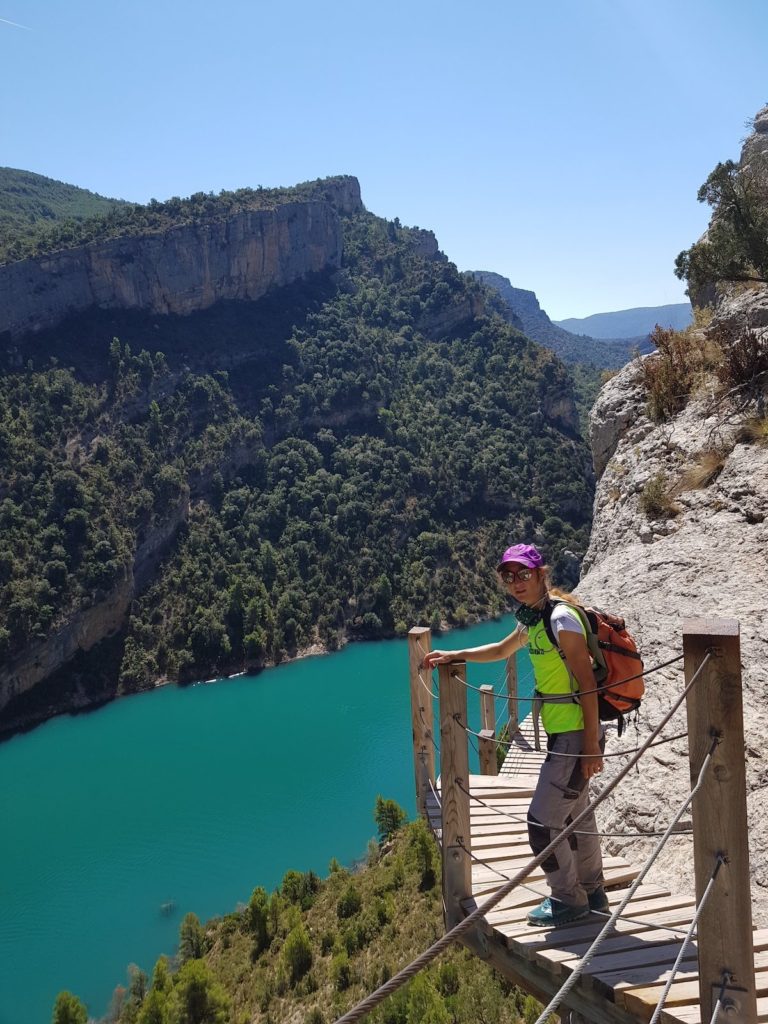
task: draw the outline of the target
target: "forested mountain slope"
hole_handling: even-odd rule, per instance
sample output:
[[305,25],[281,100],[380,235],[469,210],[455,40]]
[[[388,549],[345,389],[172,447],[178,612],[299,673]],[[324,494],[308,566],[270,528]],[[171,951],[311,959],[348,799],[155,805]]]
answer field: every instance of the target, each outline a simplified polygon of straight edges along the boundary
[[[220,301],[185,316],[143,310],[93,307],[47,330],[20,336],[1,353],[7,369],[0,379],[0,646],[0,700],[8,726],[168,679],[200,678],[277,661],[318,642],[330,648],[347,638],[391,635],[416,622],[459,622],[500,612],[504,602],[491,571],[500,548],[518,534],[543,544],[563,581],[575,583],[591,520],[592,478],[586,447],[578,435],[571,378],[556,357],[486,311],[486,292],[442,256],[432,235],[379,219],[358,205],[333,202],[326,217],[339,219],[343,256],[256,301]],[[161,211],[171,221],[153,229],[160,240],[178,227],[209,238],[230,218],[230,195]],[[276,198],[275,209],[319,201],[298,190]],[[158,210],[132,210],[127,223],[156,218]],[[103,229],[123,245],[112,215]],[[103,244],[95,224],[85,249]]]
[[[150,977],[131,964],[126,984],[116,988],[108,1019],[116,1024],[146,1024],[165,1020],[309,1024],[330,1024],[422,952],[443,932],[439,853],[425,824],[420,820],[386,834],[384,845],[371,844],[367,866],[353,873],[332,861],[327,879],[288,869],[279,887],[271,894],[256,886],[247,905],[226,916],[201,925],[194,914],[187,914],[180,925],[178,956],[159,958]],[[467,950],[456,945],[365,1018],[372,1024],[492,1024],[518,1024],[535,1019],[542,1007]],[[402,813],[392,801],[376,802],[395,830]],[[75,996],[62,992],[57,1006],[82,1007]]]
[[577,334],[554,323],[541,308],[535,293],[529,290],[514,287],[508,279],[496,273],[485,271],[472,271],[473,276],[496,291],[528,337],[553,350],[562,359],[570,365],[589,366],[599,369],[618,369],[631,359],[636,351],[650,351],[652,346],[647,343],[645,335],[638,330],[636,337],[599,338],[585,334]]
[[691,323],[692,315],[690,303],[686,302],[652,307],[639,307],[611,312],[597,313],[584,318],[570,318],[559,321],[554,321],[555,325],[575,334],[588,334],[597,339],[611,339],[644,337],[651,333],[657,325],[668,329],[683,330]]
[[106,198],[95,193],[32,172],[0,166],[0,261],[11,253],[21,253],[35,247],[37,239],[55,224],[66,221],[79,222],[108,213],[112,209],[124,205],[122,200]]

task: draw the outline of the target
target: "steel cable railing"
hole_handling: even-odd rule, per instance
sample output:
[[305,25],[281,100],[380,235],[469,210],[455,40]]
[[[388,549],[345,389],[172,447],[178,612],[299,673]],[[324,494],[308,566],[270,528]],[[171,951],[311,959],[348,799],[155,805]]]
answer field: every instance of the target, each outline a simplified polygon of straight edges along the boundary
[[[496,906],[536,868],[540,866],[555,850],[558,845],[569,837],[588,816],[592,814],[596,807],[603,803],[644,754],[652,742],[681,706],[711,657],[709,651],[697,670],[647,741],[622,769],[613,777],[576,818],[553,840],[498,890],[409,964],[349,1011],[338,1018],[336,1024],[354,1024],[433,961],[445,950]],[[600,934],[604,935],[619,916],[615,911]],[[552,1009],[548,1009],[535,1024],[543,1024]],[[710,763],[711,751],[704,764]],[[625,904],[623,900],[618,909],[623,910]]]

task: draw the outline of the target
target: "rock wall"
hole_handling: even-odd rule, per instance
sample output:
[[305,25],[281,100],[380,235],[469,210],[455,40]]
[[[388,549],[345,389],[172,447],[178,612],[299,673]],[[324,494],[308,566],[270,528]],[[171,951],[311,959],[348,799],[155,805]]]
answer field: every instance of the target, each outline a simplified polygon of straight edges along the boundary
[[352,177],[326,185],[321,198],[287,202],[273,209],[237,213],[226,219],[212,219],[179,226],[160,233],[119,238],[74,249],[62,250],[45,257],[20,261],[0,267],[0,335],[7,332],[12,342],[30,331],[53,327],[68,315],[93,307],[132,309],[161,314],[186,314],[206,308],[221,299],[255,300],[274,287],[290,284],[310,273],[339,268],[342,255],[342,233],[339,214],[362,209],[358,182]]
[[[648,669],[682,652],[682,621],[688,617],[716,616],[738,619],[741,631],[749,827],[755,923],[768,925],[768,825],[765,814],[768,782],[768,606],[768,445],[745,440],[739,426],[751,415],[761,415],[766,395],[753,395],[752,404],[725,395],[706,379],[686,409],[671,422],[656,424],[648,418],[639,362],[632,362],[604,387],[591,414],[591,432],[598,483],[591,540],[577,593],[587,602],[622,612],[640,645]],[[598,815],[602,830],[657,830],[665,826],[690,789],[687,738],[655,748],[643,757],[639,772],[628,775]],[[640,737],[644,739],[683,688],[681,664],[650,674],[640,719]],[[724,322],[760,330],[768,343],[768,291],[750,290],[730,297],[720,309],[712,327]],[[667,844],[650,879],[694,892],[691,838],[679,837]],[[649,520],[640,501],[647,482],[661,472],[674,490],[672,516]],[[685,472],[698,465],[701,454],[717,452],[722,465],[709,483],[694,488]],[[650,852],[653,840],[610,839],[606,846],[638,863]],[[620,741],[610,732],[608,752],[638,745],[632,727]],[[668,736],[687,731],[684,707],[665,731]],[[609,757],[603,779],[613,777],[623,760]]]
[[44,639],[30,646],[17,658],[0,666],[0,712],[15,697],[28,691],[69,662],[79,650],[87,651],[122,627],[132,600],[150,580],[159,560],[163,557],[181,524],[189,515],[189,494],[185,493],[178,505],[164,522],[149,531],[135,553],[133,560],[116,586],[88,607],[82,607]]

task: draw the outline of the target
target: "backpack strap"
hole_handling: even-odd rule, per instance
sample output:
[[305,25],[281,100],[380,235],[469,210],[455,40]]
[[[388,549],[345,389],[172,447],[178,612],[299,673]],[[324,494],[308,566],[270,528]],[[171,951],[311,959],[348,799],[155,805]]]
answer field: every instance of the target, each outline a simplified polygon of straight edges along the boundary
[[560,649],[553,631],[551,623],[552,615],[555,607],[556,601],[548,597],[542,609],[542,619],[546,634],[552,646],[559,651]]
[[552,615],[557,605],[561,604],[572,610],[577,616],[585,629],[587,642],[591,633],[594,631],[586,610],[563,599],[559,598],[548,598],[543,607],[542,614],[542,621],[548,638],[553,647],[563,656],[558,642],[551,624]]
[[559,598],[548,598],[542,612],[542,621],[548,638],[565,662],[565,658],[555,636],[551,623],[552,614],[558,604],[563,604],[575,613],[585,630],[585,638],[589,652],[593,661],[593,669],[596,681],[599,685],[605,678],[605,660],[597,634],[597,621],[592,610]]

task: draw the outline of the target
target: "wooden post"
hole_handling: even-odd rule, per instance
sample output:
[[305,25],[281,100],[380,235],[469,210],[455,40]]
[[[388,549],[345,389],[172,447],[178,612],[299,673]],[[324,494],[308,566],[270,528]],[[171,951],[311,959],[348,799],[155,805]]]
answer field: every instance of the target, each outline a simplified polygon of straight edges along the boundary
[[513,735],[518,731],[519,727],[518,681],[516,655],[514,654],[506,660],[506,683],[508,698],[508,739],[512,739]]
[[431,630],[425,627],[413,627],[408,635],[414,767],[417,809],[422,816],[426,816],[426,800],[430,787],[429,783],[435,783],[435,763],[433,739],[433,714],[432,699],[429,692],[432,688],[430,672],[422,667],[424,657],[431,649]]
[[460,903],[471,895],[470,816],[468,755],[468,736],[463,726],[467,727],[466,666],[463,661],[439,666],[440,730],[441,739],[440,752],[441,801],[442,805],[442,886],[446,929],[454,926],[465,916]]
[[480,687],[481,697],[481,737],[479,741],[479,753],[480,773],[484,775],[498,775],[496,752],[494,691],[492,685],[486,684]]
[[710,1021],[726,972],[731,978],[723,993],[730,1010],[726,1019],[752,1024],[757,1021],[746,804],[746,792],[739,623],[732,619],[707,618],[686,620],[683,627],[685,677],[687,683],[711,651],[711,656],[687,697],[687,713],[691,780],[694,785],[715,737],[719,740],[692,806],[696,899],[700,901],[713,873],[719,854],[726,859],[719,871],[697,926],[701,1021]]

